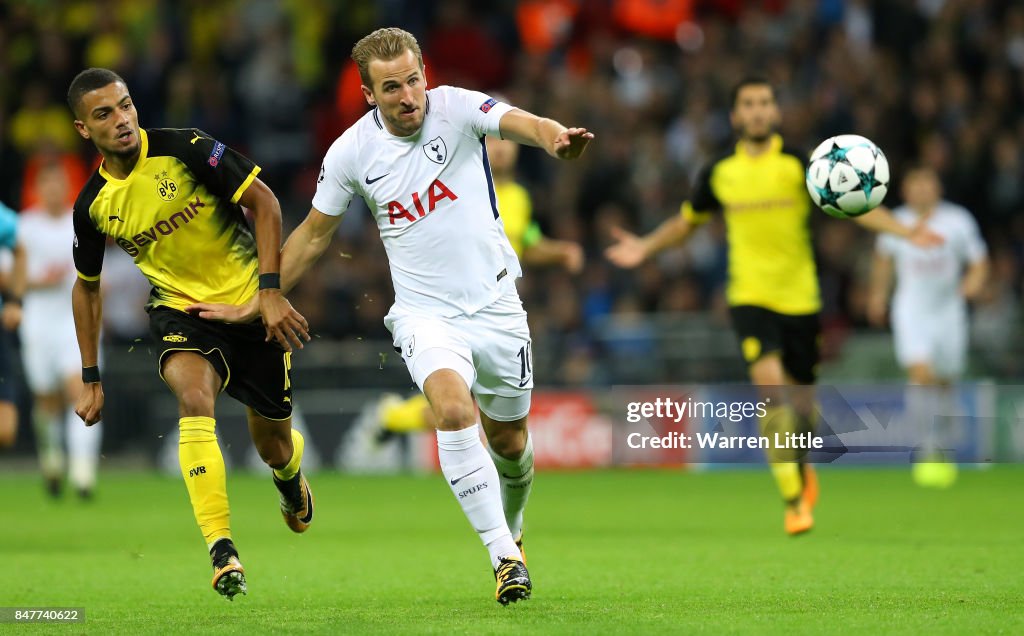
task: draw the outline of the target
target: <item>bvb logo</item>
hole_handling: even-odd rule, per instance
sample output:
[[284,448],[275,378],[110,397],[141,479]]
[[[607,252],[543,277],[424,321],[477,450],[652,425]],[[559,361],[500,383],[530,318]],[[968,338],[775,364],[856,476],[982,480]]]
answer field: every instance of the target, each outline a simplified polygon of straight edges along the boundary
[[163,178],[158,183],[158,192],[161,198],[166,201],[171,201],[175,199],[178,192],[178,188],[175,182],[169,178]]

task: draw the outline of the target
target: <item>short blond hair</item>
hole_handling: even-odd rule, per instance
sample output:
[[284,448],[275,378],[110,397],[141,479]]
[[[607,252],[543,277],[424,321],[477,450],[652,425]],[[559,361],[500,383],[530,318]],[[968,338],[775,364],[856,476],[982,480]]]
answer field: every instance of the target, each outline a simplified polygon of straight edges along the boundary
[[352,49],[351,58],[356,62],[361,79],[364,85],[373,87],[369,75],[369,66],[372,60],[390,61],[400,56],[407,50],[412,51],[416,57],[422,71],[424,67],[422,53],[416,38],[410,33],[399,28],[389,27],[375,30],[358,41]]

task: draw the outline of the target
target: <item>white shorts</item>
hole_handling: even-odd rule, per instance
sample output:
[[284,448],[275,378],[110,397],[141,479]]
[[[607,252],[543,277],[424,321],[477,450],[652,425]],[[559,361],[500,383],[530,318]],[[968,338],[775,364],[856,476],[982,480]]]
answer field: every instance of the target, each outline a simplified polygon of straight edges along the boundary
[[906,368],[916,364],[927,364],[938,377],[944,379],[954,379],[962,375],[966,366],[968,339],[968,327],[966,317],[960,312],[942,312],[925,317],[905,312],[893,311],[892,323],[896,356],[901,367]]
[[406,314],[394,308],[384,322],[393,335],[395,349],[400,351],[412,378],[421,391],[427,378],[438,369],[452,369],[463,378],[484,414],[496,421],[512,421],[525,417],[529,412],[533,378],[531,342],[526,313],[516,290],[512,288],[496,301],[473,315],[450,318]]
[[27,383],[34,394],[54,393],[63,389],[66,379],[81,372],[81,360],[73,321],[62,316],[57,319],[35,319],[23,321],[20,330],[22,354]]

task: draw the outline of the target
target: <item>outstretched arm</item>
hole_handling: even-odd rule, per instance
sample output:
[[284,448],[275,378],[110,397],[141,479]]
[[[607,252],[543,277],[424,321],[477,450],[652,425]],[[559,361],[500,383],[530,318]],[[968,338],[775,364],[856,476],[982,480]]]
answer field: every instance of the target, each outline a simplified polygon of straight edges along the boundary
[[[72,306],[76,332],[83,369],[95,369],[98,365],[99,332],[102,321],[102,301],[99,279],[90,281],[78,277],[73,287],[72,294]],[[104,398],[103,390],[96,371],[96,381],[86,382],[79,396],[75,410],[76,414],[83,419],[87,426],[100,421]]]
[[[325,214],[312,207],[306,218],[290,235],[280,253],[281,275],[281,293],[285,294],[291,290],[328,247],[341,220],[341,215],[334,216]],[[259,309],[254,302],[240,306],[215,303],[198,303],[187,308],[190,311],[197,311],[200,318],[230,322],[242,322],[252,320],[257,314]]]
[[328,215],[312,207],[306,218],[292,233],[285,244],[282,254],[282,288],[284,292],[291,290],[301,278],[321,256],[330,244],[341,221],[342,215]]
[[913,244],[919,247],[935,247],[944,243],[943,237],[930,229],[923,222],[913,226],[906,226],[899,222],[885,206],[879,206],[873,210],[854,219],[858,224],[867,229],[875,232],[892,234],[908,240]]
[[537,242],[523,249],[522,259],[527,265],[538,266],[558,266],[562,267],[571,274],[577,274],[582,270],[584,262],[583,248],[577,243],[570,241],[550,239],[542,236]]
[[970,264],[965,272],[960,285],[960,290],[965,299],[972,302],[976,301],[981,295],[983,291],[989,275],[989,262],[986,256]]
[[873,259],[869,293],[866,311],[869,322],[876,327],[883,327],[885,324],[892,284],[894,268],[892,256],[877,250]]
[[[280,274],[281,260],[280,250],[282,229],[281,208],[276,196],[261,180],[255,178],[239,199],[239,203],[251,211],[254,219],[260,274]],[[304,317],[292,307],[280,288],[267,287],[261,283],[257,296],[258,307],[267,333],[267,340],[275,340],[287,351],[291,351],[293,342],[298,348],[303,348],[303,340],[309,341],[308,325]]]
[[618,227],[611,228],[612,237],[616,242],[605,250],[606,257],[614,264],[623,268],[634,268],[658,253],[672,246],[684,243],[692,232],[694,225],[680,214],[675,214],[668,219],[661,223],[655,230],[644,236],[639,236]]
[[581,155],[595,135],[584,128],[568,128],[551,119],[539,117],[521,109],[513,109],[502,116],[499,124],[501,137],[519,143],[541,148],[548,152],[552,157],[568,160],[576,159]]

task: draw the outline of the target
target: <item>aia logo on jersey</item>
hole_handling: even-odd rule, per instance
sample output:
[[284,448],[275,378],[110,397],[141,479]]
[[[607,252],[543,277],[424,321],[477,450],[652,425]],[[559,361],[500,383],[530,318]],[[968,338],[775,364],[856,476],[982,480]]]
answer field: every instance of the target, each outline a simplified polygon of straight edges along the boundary
[[493,106],[497,104],[497,100],[492,98],[484,102],[479,108],[480,111],[486,114],[491,110]]
[[395,225],[397,220],[405,220],[412,223],[434,211],[437,205],[445,199],[457,200],[458,196],[439,180],[434,180],[427,189],[426,196],[427,200],[425,209],[420,193],[416,192],[412,194],[412,207],[415,211],[415,215],[405,206],[396,201],[392,201],[387,204],[390,225]]
[[439,136],[438,136],[422,146],[423,149],[428,159],[437,164],[444,164],[447,154],[447,149],[444,140]]

